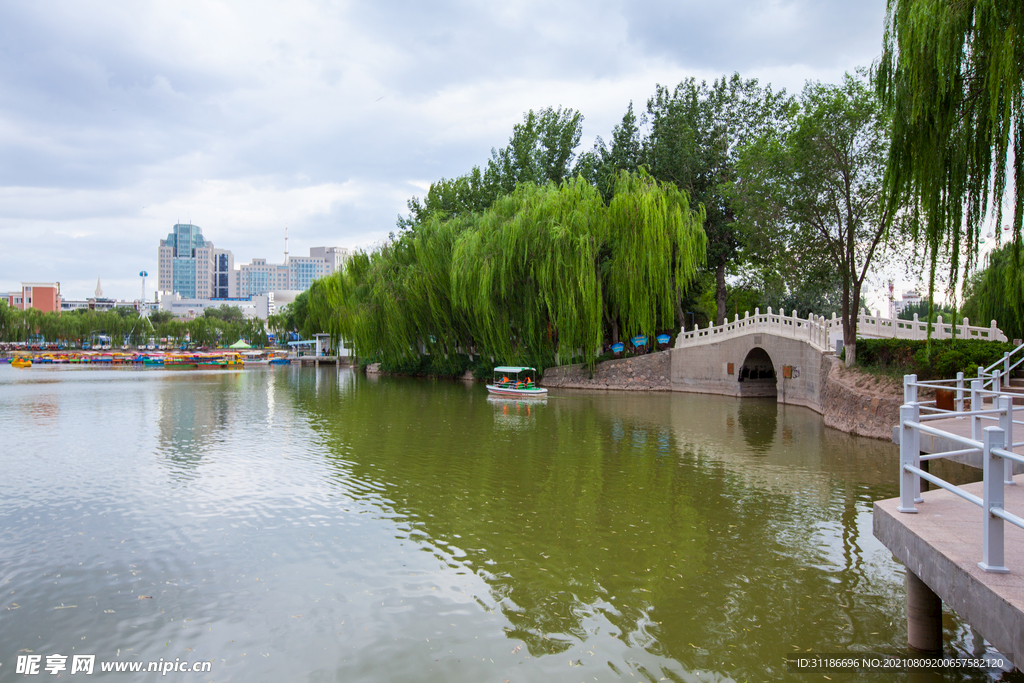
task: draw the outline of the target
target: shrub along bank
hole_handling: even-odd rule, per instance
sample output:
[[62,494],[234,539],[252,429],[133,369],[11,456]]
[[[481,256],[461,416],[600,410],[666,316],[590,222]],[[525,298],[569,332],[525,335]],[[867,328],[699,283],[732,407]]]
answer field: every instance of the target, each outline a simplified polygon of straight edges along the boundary
[[932,340],[930,357],[927,351],[925,341],[896,339],[857,339],[857,364],[864,369],[893,375],[916,374],[922,380],[954,378],[958,372],[964,372],[966,377],[976,377],[978,366],[987,367],[1003,357],[1005,353],[1013,350],[1014,346],[1009,343],[962,339],[946,340]]
[[495,364],[491,360],[477,356],[472,361],[468,355],[453,353],[447,355],[434,354],[386,360],[380,358],[372,359],[364,359],[359,363],[363,369],[369,364],[377,364],[379,373],[408,376],[459,379],[464,377],[467,371],[471,372],[474,378],[480,380],[491,379]]

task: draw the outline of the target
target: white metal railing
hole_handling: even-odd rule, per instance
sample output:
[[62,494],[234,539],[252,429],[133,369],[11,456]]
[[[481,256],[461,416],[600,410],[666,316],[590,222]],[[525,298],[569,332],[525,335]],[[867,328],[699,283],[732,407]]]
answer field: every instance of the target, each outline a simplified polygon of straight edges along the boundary
[[[1012,373],[1024,360],[1024,342],[1010,352],[1004,353],[1004,357],[985,368],[978,366],[978,377],[988,384],[990,389],[995,389],[1000,386],[1009,387]],[[1015,361],[1014,356],[1019,356]]]
[[[1024,457],[1012,452],[1013,444],[1014,424],[1024,424],[1013,420],[1014,407],[1011,396],[981,389],[981,380],[972,380],[970,411],[947,411],[933,406],[934,401],[917,402],[919,387],[948,388],[950,381],[958,381],[962,387],[962,372],[958,379],[941,382],[917,382],[914,375],[905,376],[905,402],[900,411],[900,502],[897,510],[902,513],[917,513],[916,504],[924,502],[920,495],[920,480],[925,480],[958,496],[983,509],[982,560],[978,565],[986,572],[1004,573],[1009,571],[1004,565],[1004,520],[1024,529],[1024,519],[1004,509],[1004,487],[1015,483],[1012,477],[1012,463],[1024,464]],[[981,453],[983,469],[983,496],[979,497],[922,469],[922,461]],[[972,426],[972,439],[926,424],[954,413],[959,417],[969,417],[975,422]],[[921,456],[920,437],[922,433],[943,437],[964,448]],[[996,420],[999,424],[981,428],[981,439],[973,438],[980,419]],[[984,409],[983,404],[984,394],[992,394],[993,409]],[[931,414],[922,415],[922,409],[931,409]]]
[[748,310],[742,319],[737,314],[732,321],[727,320],[721,325],[701,329],[697,325],[693,330],[680,332],[677,338],[675,348],[681,348],[718,342],[731,338],[753,333],[766,333],[796,339],[804,340],[821,352],[829,351],[829,333],[826,318],[812,314],[806,319],[799,318],[795,310],[788,317],[783,309],[775,314],[769,306],[767,313],[762,313],[757,308],[752,316]]
[[[795,309],[788,317],[783,309],[775,314],[770,306],[764,314],[757,307],[752,315],[748,310],[741,319],[737,313],[732,321],[726,319],[722,325],[700,329],[698,325],[689,331],[682,330],[677,337],[675,349],[712,343],[749,333],[763,332],[804,340],[824,352],[830,350],[832,336],[842,337],[842,320],[834,312],[831,318],[809,314],[806,319],[799,318]],[[997,327],[994,319],[988,327],[972,326],[966,317],[960,325],[944,322],[940,315],[933,324],[918,320],[916,313],[913,320],[891,319],[868,315],[858,315],[858,337],[871,338],[896,338],[918,340],[926,340],[930,327],[933,339],[961,338],[994,341],[1007,341],[1006,335]],[[1012,367],[1024,362],[1024,343],[1012,353],[1020,352],[1021,356]],[[1013,369],[1006,362],[1006,376]],[[986,374],[992,369],[985,369]]]

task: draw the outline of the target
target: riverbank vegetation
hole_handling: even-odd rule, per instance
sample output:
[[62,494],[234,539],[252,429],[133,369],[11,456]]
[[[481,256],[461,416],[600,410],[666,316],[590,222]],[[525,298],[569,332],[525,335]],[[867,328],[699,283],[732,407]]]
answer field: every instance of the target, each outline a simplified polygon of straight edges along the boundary
[[408,200],[409,215],[398,218],[399,231],[373,252],[356,255],[341,274],[315,282],[297,320],[305,334],[322,330],[351,341],[358,355],[393,363],[418,357],[468,353],[543,366],[556,362],[588,362],[614,342],[723,321],[727,315],[761,307],[821,314],[841,312],[850,338],[854,338],[865,278],[882,253],[900,248],[901,208],[884,203],[881,191],[888,148],[888,120],[864,74],[846,76],[840,85],[811,84],[796,98],[736,75],[707,84],[690,79],[671,89],[660,85],[639,118],[630,103],[607,143],[599,137],[590,150],[578,152],[584,117],[571,109],[530,110],[514,128],[508,144],[462,176],[433,182],[424,197]]
[[1003,358],[1005,353],[1013,350],[1014,346],[1010,343],[960,339],[932,340],[929,354],[928,343],[924,340],[884,339],[860,339],[859,344],[858,365],[871,372],[895,376],[915,374],[922,380],[955,378],[958,372],[963,372],[967,380],[977,378],[977,367],[987,367]]
[[22,311],[0,302],[0,342],[44,343],[78,347],[85,343],[92,345],[103,343],[118,347],[127,344],[133,346],[163,339],[176,346],[187,343],[199,346],[214,346],[230,344],[241,338],[254,347],[263,347],[269,342],[262,320],[245,318],[238,306],[224,306],[205,310],[203,315],[191,320],[176,320],[169,312],[158,311],[143,319],[134,308],[120,307],[105,311],[83,309],[59,313],[46,313],[32,308]]
[[996,320],[1001,330],[1011,339],[1024,339],[1024,264],[1020,263],[1021,254],[1017,252],[1017,246],[1011,243],[1003,246],[989,254],[985,268],[977,272],[967,282],[962,315],[981,321]]
[[427,211],[409,228],[374,252],[356,254],[341,273],[319,280],[311,287],[306,324],[350,341],[359,355],[394,365],[415,362],[422,356],[437,358],[465,354],[540,367],[577,360],[590,363],[606,341],[675,328],[681,298],[705,258],[704,210],[691,208],[687,194],[640,171],[618,173],[608,204],[596,187],[580,177],[547,184],[522,183],[481,211]]

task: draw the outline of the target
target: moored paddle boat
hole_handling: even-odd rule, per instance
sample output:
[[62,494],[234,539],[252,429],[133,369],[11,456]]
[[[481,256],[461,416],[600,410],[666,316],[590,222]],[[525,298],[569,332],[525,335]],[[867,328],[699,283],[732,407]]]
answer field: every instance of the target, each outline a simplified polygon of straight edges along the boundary
[[179,354],[167,357],[164,360],[164,367],[167,369],[182,369],[195,368],[197,363],[196,359],[192,356]]
[[28,368],[32,366],[32,362],[30,359],[22,357],[14,357],[10,362],[11,366],[17,368]]
[[229,353],[210,356],[205,356],[198,360],[197,366],[201,368],[219,368],[242,367],[243,363],[241,355],[237,353]]
[[523,366],[499,366],[494,369],[494,381],[486,386],[488,391],[492,395],[518,398],[541,397],[546,397],[548,391],[544,388],[537,387],[534,382],[537,372],[535,368]]

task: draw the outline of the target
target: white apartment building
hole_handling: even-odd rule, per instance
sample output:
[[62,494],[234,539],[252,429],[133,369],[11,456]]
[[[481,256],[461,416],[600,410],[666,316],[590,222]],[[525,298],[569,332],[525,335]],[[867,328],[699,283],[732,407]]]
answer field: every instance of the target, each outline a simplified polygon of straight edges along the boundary
[[272,291],[283,290],[303,291],[309,288],[314,280],[330,275],[340,270],[347,259],[351,257],[351,249],[335,247],[316,247],[310,249],[310,256],[288,256],[284,264],[272,264],[261,258],[254,258],[250,264],[241,264],[235,272],[236,288],[237,296],[244,297],[264,294]]
[[908,290],[904,292],[901,300],[895,302],[895,309],[897,315],[901,314],[908,306],[920,304],[922,301],[922,295],[916,290]]
[[264,258],[254,258],[250,264],[241,264],[234,274],[237,295],[241,297],[247,297],[259,295],[278,290],[290,290],[290,274],[287,266],[269,263]]
[[310,249],[310,257],[320,259],[324,261],[326,269],[324,275],[330,275],[342,269],[344,264],[352,255],[352,250],[342,247],[316,247]]

